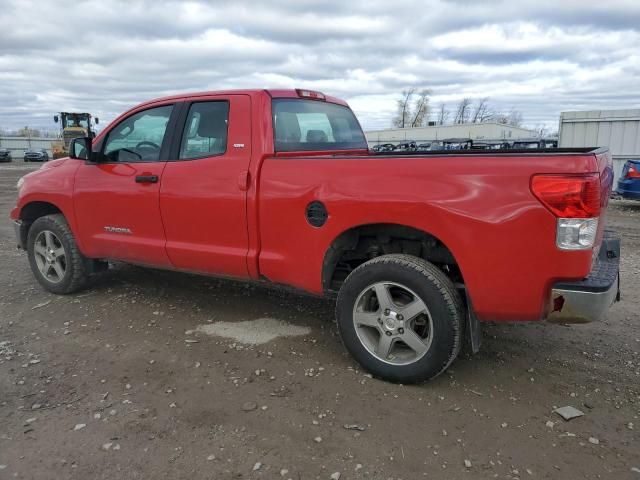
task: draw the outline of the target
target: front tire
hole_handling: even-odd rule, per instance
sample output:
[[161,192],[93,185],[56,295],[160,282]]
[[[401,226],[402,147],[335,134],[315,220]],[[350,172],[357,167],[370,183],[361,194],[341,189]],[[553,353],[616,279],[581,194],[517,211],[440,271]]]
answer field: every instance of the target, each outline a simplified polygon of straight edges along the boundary
[[54,214],[38,218],[30,227],[27,240],[27,250],[30,266],[37,281],[48,291],[58,294],[68,294],[80,290],[86,286],[88,279],[87,259],[80,253],[73,235],[63,215],[59,214]]
[[404,383],[417,383],[435,378],[453,362],[461,349],[464,312],[463,301],[450,279],[434,265],[420,258],[401,254],[379,256],[359,266],[346,279],[339,292],[336,308],[336,314],[339,331],[345,347],[362,366],[373,375],[389,381]]

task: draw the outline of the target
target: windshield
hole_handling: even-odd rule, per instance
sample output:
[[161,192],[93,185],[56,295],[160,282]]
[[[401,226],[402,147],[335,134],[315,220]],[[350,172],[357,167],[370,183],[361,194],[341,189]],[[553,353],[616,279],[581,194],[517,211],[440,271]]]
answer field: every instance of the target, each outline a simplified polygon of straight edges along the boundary
[[88,128],[89,118],[87,114],[68,114],[63,116],[63,128],[79,127],[84,128]]
[[272,103],[275,141],[275,148],[277,152],[296,151],[341,150],[348,149],[367,149],[368,146],[361,128],[353,113],[348,107],[316,100],[288,99],[274,99]]

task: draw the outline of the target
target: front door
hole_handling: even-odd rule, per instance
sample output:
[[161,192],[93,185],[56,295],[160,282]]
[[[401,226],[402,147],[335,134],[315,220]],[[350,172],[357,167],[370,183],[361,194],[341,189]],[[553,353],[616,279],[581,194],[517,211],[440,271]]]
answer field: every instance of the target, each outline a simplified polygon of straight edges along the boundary
[[151,265],[170,266],[165,247],[165,237],[160,214],[159,191],[170,145],[169,136],[170,122],[177,113],[177,107],[167,104],[135,111],[114,126],[94,149],[99,149],[98,162],[82,164],[76,173],[74,191],[74,205],[79,233],[85,254],[91,257],[116,259]]
[[160,194],[160,207],[167,240],[166,249],[173,266],[181,269],[237,277],[248,277],[246,260],[248,245],[246,195],[251,148],[251,106],[250,97],[246,95],[222,95],[194,99],[185,105],[184,119],[181,123],[182,136],[176,134],[176,142],[171,161],[167,163],[163,176]]

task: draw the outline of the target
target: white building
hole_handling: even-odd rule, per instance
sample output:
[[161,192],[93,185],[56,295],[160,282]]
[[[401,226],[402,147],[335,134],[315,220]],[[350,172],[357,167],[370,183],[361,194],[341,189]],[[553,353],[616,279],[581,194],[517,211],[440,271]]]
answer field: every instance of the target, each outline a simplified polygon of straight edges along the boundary
[[0,148],[4,148],[10,151],[14,161],[17,159],[22,160],[25,150],[46,150],[50,158],[52,158],[52,148],[51,143],[57,139],[53,138],[20,137],[19,137],[0,137]]
[[494,122],[487,122],[483,123],[476,123],[409,128],[402,129],[398,128],[364,132],[370,146],[382,143],[398,143],[406,141],[413,141],[417,142],[439,140],[454,138],[469,138],[473,140],[511,140],[536,137],[538,133],[535,131]]
[[632,109],[628,110],[607,110],[562,112],[560,116],[559,133],[559,147],[608,147],[614,160],[615,183],[619,177],[624,164],[627,159],[640,159],[640,109]]

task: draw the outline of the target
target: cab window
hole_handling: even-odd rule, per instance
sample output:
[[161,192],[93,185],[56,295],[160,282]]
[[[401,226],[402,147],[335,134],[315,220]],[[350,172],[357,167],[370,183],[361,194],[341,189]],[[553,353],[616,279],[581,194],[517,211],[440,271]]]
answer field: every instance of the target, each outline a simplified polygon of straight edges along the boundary
[[273,99],[272,106],[275,142],[276,151],[281,152],[294,151],[358,149],[368,149],[367,143],[361,128],[352,111],[346,106],[315,100],[289,99]]
[[160,153],[173,107],[171,104],[139,112],[127,118],[114,127],[108,134],[103,151],[107,161],[116,162],[152,162],[160,160]]
[[226,153],[228,130],[229,102],[225,101],[194,102],[190,107],[183,133],[179,159],[193,159],[221,155]]

